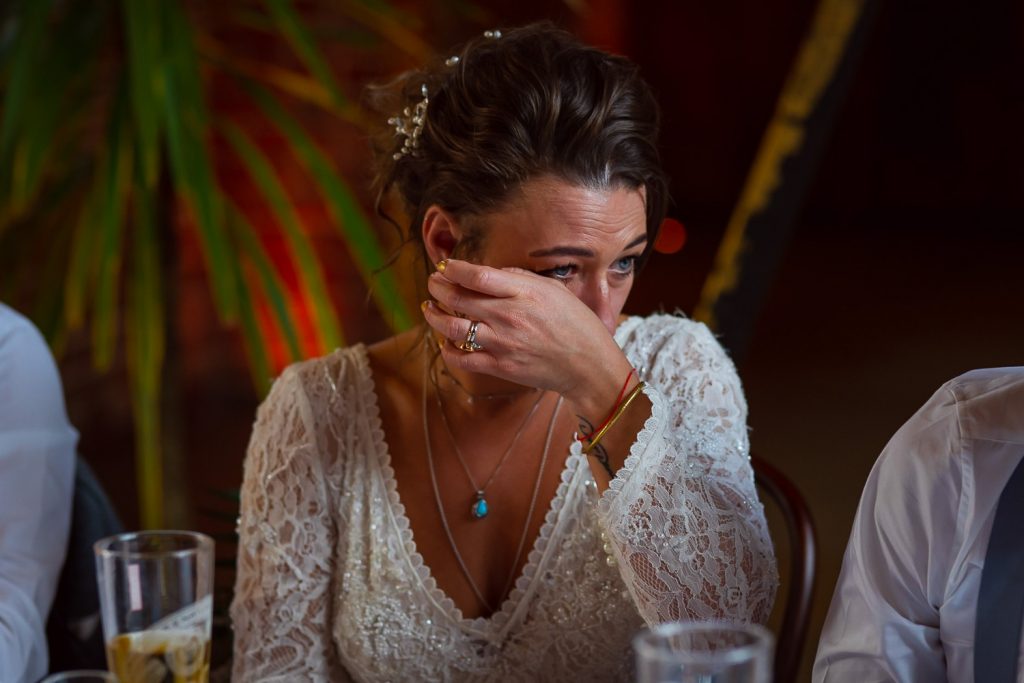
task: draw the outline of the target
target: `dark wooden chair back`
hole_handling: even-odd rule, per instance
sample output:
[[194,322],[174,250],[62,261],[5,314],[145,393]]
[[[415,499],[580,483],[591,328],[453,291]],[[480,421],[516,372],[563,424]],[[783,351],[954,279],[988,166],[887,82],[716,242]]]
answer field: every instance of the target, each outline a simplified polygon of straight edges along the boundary
[[785,601],[782,621],[777,637],[774,667],[774,682],[779,683],[789,683],[796,680],[804,647],[810,618],[815,586],[816,564],[816,539],[814,526],[809,509],[801,493],[787,476],[773,466],[761,459],[753,456],[752,461],[756,483],[781,512],[787,528],[790,572],[788,579],[782,582]]

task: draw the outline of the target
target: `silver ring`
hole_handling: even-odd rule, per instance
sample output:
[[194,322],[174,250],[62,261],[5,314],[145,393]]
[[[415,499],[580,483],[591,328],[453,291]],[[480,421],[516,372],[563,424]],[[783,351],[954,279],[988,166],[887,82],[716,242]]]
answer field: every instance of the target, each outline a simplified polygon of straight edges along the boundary
[[477,329],[480,321],[471,321],[471,323],[465,340],[459,344],[458,348],[465,352],[472,353],[483,349],[483,346],[476,342]]

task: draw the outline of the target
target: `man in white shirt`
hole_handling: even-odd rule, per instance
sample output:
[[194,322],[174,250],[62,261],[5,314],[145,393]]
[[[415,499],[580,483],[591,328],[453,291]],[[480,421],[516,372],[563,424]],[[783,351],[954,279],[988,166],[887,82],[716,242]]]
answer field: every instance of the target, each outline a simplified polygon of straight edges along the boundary
[[[976,611],[983,570],[999,497],[1024,456],[1024,367],[972,371],[947,383],[895,434],[875,464],[864,489],[831,607],[823,629],[813,672],[814,683],[870,683],[878,681],[975,681],[974,663]],[[1016,653],[1010,654],[1010,662],[1017,661],[1017,681],[1023,680],[1018,635]],[[1020,618],[1010,615],[1010,621],[1019,626]],[[1016,527],[1024,530],[1024,519]]]
[[44,340],[31,323],[8,307],[0,303],[0,681],[7,683],[33,683],[46,674],[48,657],[45,626],[64,558],[69,531],[77,433],[68,422],[58,371]]

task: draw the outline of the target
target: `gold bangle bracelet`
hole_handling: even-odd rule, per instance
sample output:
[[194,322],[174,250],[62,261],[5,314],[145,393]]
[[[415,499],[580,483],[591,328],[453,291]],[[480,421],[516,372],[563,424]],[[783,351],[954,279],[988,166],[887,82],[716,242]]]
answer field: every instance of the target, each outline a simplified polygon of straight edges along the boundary
[[630,404],[642,390],[646,385],[641,380],[634,388],[627,397],[620,405],[612,417],[602,429],[597,433],[586,447],[581,451],[585,454],[589,454],[619,418]]

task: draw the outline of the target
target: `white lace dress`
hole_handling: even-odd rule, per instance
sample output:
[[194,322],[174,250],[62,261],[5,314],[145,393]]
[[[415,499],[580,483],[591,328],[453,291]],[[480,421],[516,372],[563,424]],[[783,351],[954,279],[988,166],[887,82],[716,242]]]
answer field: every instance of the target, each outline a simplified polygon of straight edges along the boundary
[[599,495],[579,443],[565,444],[562,479],[523,572],[503,606],[489,618],[466,619],[437,586],[417,550],[396,487],[365,347],[358,345],[286,369],[259,410],[245,466],[236,593],[232,608],[235,642],[235,681],[514,681],[629,680],[632,668],[631,638],[643,625],[674,619],[724,618],[763,621],[771,609],[777,584],[775,560],[749,462],[745,400],[732,363],[705,326],[679,317],[659,315],[625,320],[615,337],[645,382],[653,411],[608,490]]

